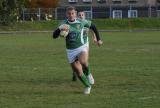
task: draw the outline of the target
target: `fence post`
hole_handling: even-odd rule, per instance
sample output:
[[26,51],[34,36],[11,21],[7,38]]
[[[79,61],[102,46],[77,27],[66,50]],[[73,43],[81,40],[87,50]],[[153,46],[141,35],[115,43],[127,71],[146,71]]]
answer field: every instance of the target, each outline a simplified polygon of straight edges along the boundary
[[91,19],[93,19],[93,13],[92,4],[91,6],[91,10],[90,8],[91,12]]
[[110,18],[112,18],[112,6],[110,4]]
[[128,18],[131,18],[132,17],[131,14],[132,7],[130,3],[129,7]]
[[41,19],[41,8],[38,8],[38,16],[40,22]]
[[57,20],[57,8],[55,8],[55,20]]
[[149,17],[150,19],[152,15],[151,14],[152,8],[151,10],[151,5],[149,5],[148,10]]
[[23,17],[23,22],[25,20],[24,9],[23,7],[22,10],[23,15],[22,13]]

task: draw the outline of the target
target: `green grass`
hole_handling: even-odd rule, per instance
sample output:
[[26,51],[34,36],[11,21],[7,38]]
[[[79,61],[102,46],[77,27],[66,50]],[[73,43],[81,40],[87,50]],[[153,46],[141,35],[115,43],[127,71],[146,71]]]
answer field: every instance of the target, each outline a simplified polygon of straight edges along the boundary
[[[132,19],[94,19],[92,20],[94,24],[95,24],[98,29],[115,30],[115,29],[120,30],[125,30],[123,29],[129,30],[146,29],[160,29],[160,18],[134,18]],[[55,29],[59,25],[61,21],[55,20],[51,20],[53,21],[36,21],[32,22],[30,21],[20,22],[16,22],[7,26],[0,25],[0,31],[18,31],[37,30],[51,30]]]
[[119,29],[123,30],[124,29],[128,30],[132,29],[130,30],[143,29],[156,29],[160,28],[160,19],[158,18],[133,18],[129,19],[97,19],[93,20],[93,23],[100,29],[116,29],[120,30]]
[[82,93],[83,89],[83,85],[79,81],[75,82],[71,82],[71,70],[67,61],[65,49],[64,39],[53,40],[51,37],[51,33],[5,34],[0,34],[0,108],[159,108],[160,106],[160,35],[159,37],[160,32],[117,32],[113,33],[110,32],[106,33],[101,33],[104,44],[102,47],[97,47],[91,41],[90,48],[90,63],[92,72],[96,82],[92,89],[91,95],[85,95]]

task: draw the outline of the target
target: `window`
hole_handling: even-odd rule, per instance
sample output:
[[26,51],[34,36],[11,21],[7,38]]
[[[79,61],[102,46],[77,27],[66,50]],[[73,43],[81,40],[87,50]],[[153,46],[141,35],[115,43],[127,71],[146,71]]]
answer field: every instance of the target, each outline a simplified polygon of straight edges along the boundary
[[157,10],[157,17],[159,17],[160,19],[160,10]]
[[93,1],[91,0],[83,0],[83,2],[90,3]]
[[112,0],[113,3],[121,3],[123,1],[121,0]]
[[105,0],[97,0],[98,3],[105,3],[107,1]]
[[136,3],[138,1],[136,0],[128,0],[129,3]]
[[122,18],[122,10],[113,10],[113,16],[114,20],[116,18]]
[[68,2],[73,3],[75,3],[79,1],[77,0],[68,0]]
[[128,18],[137,18],[138,17],[138,13],[137,10],[128,10]]
[[113,2],[118,1],[122,2],[121,1],[123,0],[112,0]]

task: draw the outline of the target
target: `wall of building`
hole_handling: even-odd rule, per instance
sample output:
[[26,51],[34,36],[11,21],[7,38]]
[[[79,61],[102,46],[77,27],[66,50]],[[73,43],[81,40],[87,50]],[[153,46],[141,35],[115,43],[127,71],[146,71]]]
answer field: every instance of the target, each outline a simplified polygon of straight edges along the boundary
[[[147,17],[151,16],[152,17],[156,17],[157,11],[158,6],[159,8],[159,3],[155,0],[134,0],[137,2],[130,2],[127,0],[121,0],[121,2],[113,2],[113,0],[104,0],[104,2],[100,3],[96,1],[98,0],[92,0],[92,2],[88,3],[84,3],[83,0],[77,0],[77,2],[73,3],[69,3],[68,0],[60,0],[59,4],[59,8],[58,13],[61,12],[63,12],[60,14],[64,14],[65,10],[65,7],[70,6],[75,6],[77,8],[78,12],[79,10],[92,11],[92,18],[109,18],[113,17],[113,10],[122,10],[122,17],[124,18],[128,18],[128,10],[133,9],[138,11],[138,17]],[[60,19],[64,17],[63,16],[59,16]]]
[[[133,2],[131,3],[127,1],[129,0],[121,0],[121,2],[117,3],[115,3],[111,0],[105,0],[105,2],[99,3],[98,4],[97,0],[92,0],[92,2],[90,3],[85,3],[81,1],[83,0],[78,0],[78,2],[74,3],[69,3],[68,0],[61,0],[59,1],[59,5],[55,10],[55,11],[48,13],[51,14],[52,12],[52,16],[56,16],[52,19],[57,19],[61,20],[65,18],[66,18],[65,15],[66,7],[71,6],[75,6],[78,12],[79,11],[86,11],[88,14],[89,18],[94,18],[92,19],[101,18],[115,18],[116,14],[115,14],[116,12],[114,11],[121,11],[121,14],[122,18],[129,18],[131,14],[130,11],[136,11],[136,17],[160,17],[160,0],[157,2],[159,0],[134,0],[137,2]],[[24,11],[23,13],[27,13],[25,14],[32,16]],[[35,13],[38,14],[39,14],[39,12]],[[42,16],[44,16],[43,14]]]
[[79,2],[73,3],[69,3],[68,0],[60,0],[59,2],[59,6],[69,6],[67,5],[80,6],[84,5],[87,6],[91,5],[94,6],[99,6],[114,5],[118,5],[125,6],[131,4],[138,6],[146,6],[150,4],[153,6],[156,5],[157,1],[158,0],[134,0],[137,2],[129,2],[129,0],[121,0],[121,2],[119,3],[113,2],[113,0],[104,0],[104,2],[98,2],[98,0],[92,0],[92,2],[90,3],[86,3],[82,1],[84,0],[76,0]]

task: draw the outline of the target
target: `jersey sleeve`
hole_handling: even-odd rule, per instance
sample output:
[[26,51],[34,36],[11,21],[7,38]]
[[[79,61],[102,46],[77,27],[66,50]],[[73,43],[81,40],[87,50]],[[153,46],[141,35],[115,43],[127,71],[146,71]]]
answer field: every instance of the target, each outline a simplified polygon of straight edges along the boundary
[[85,20],[83,21],[84,27],[89,28],[90,28],[91,24],[91,21],[87,20]]

